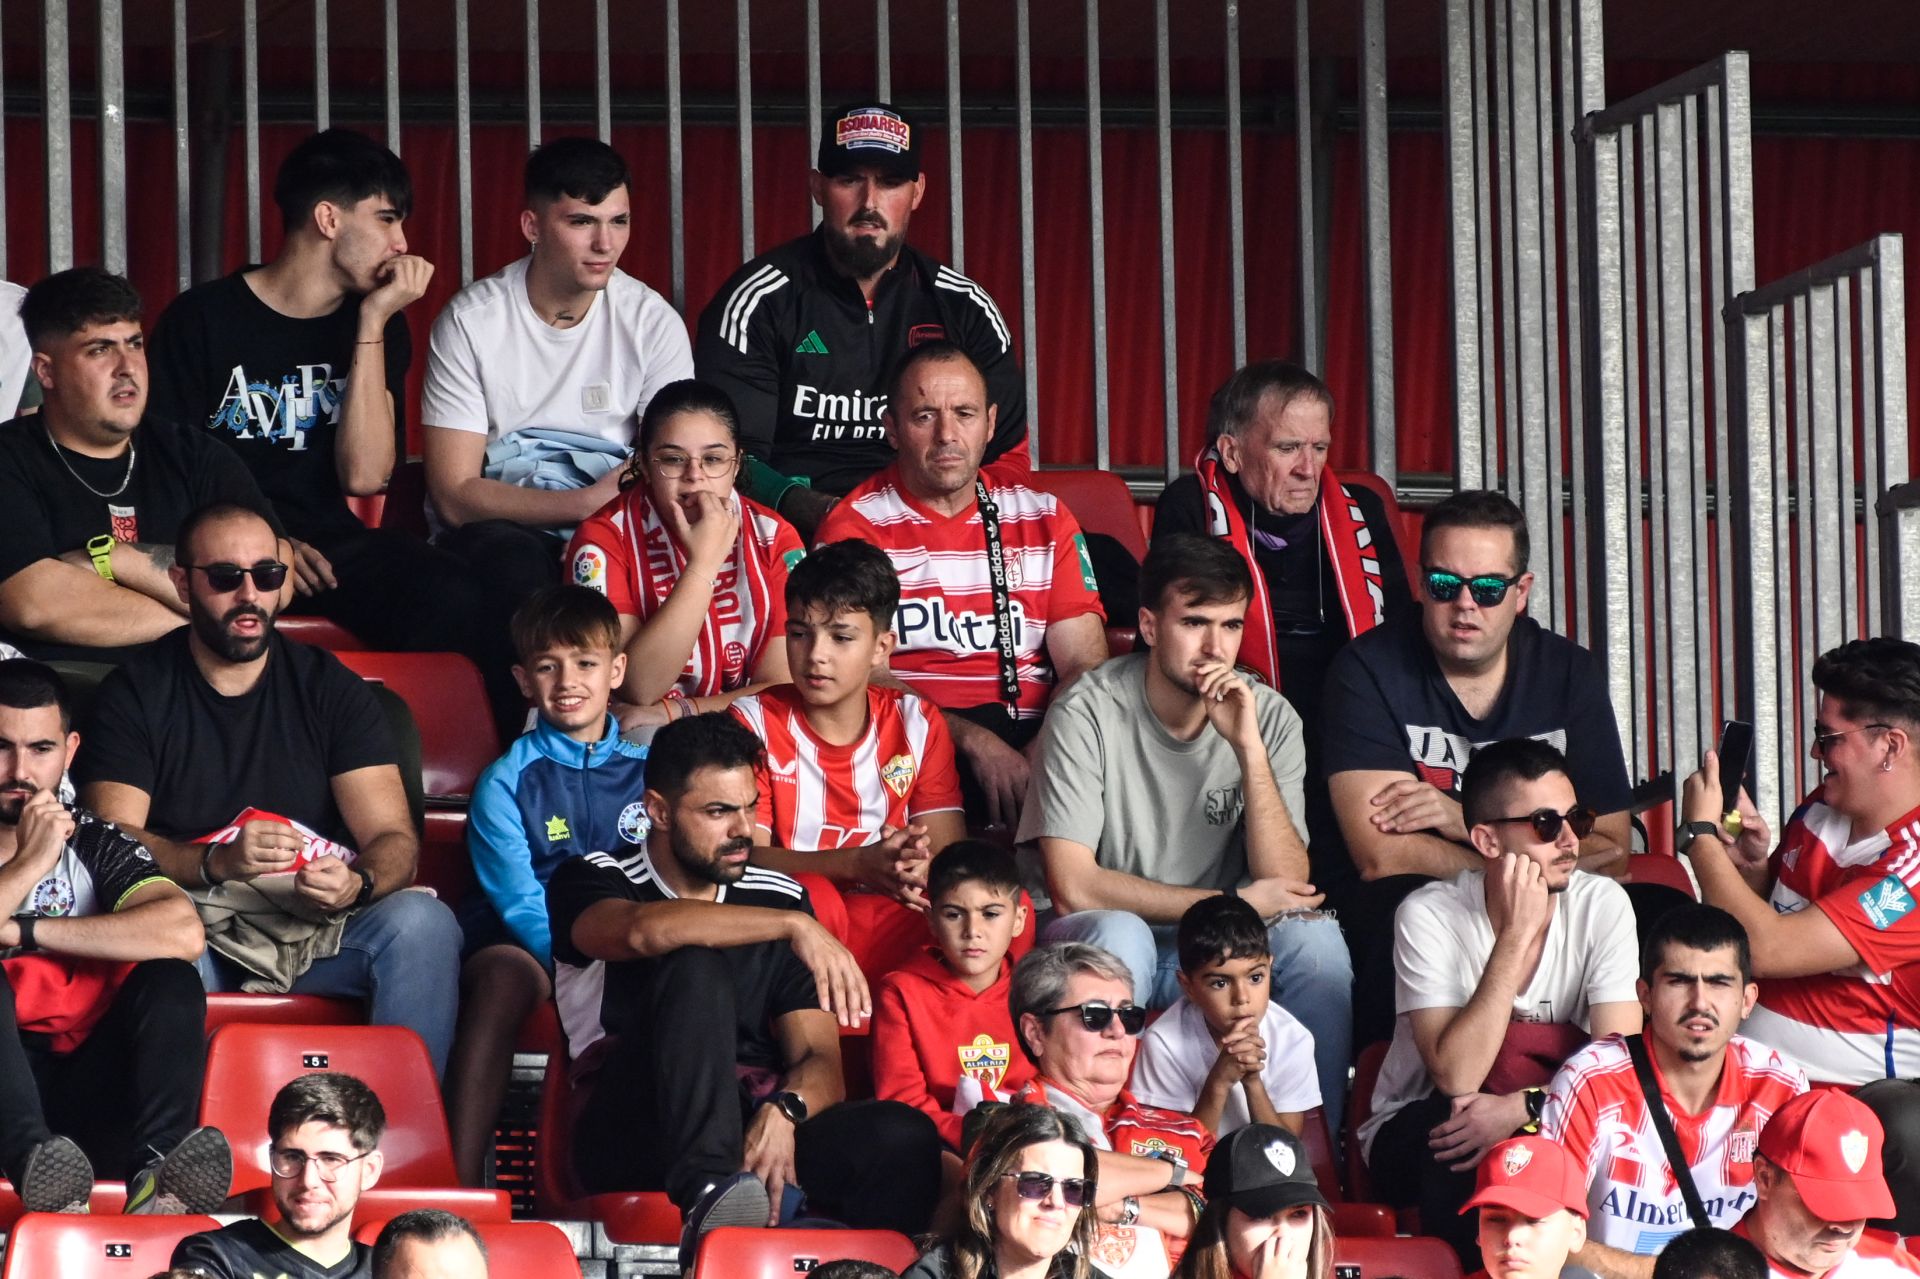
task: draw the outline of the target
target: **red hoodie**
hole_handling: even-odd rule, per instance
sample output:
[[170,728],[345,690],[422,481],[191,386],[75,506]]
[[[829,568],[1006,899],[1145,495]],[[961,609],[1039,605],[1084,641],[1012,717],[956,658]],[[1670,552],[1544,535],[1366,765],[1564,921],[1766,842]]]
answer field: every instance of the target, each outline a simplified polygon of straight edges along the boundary
[[975,1077],[993,1093],[1005,1099],[1034,1076],[1034,1068],[1019,1045],[1008,1004],[1012,961],[1004,958],[997,981],[978,995],[947,969],[937,948],[927,947],[880,981],[871,1030],[872,1067],[877,1097],[916,1106],[934,1119],[943,1138],[958,1151],[963,1118],[951,1112],[956,1087],[963,1073]]

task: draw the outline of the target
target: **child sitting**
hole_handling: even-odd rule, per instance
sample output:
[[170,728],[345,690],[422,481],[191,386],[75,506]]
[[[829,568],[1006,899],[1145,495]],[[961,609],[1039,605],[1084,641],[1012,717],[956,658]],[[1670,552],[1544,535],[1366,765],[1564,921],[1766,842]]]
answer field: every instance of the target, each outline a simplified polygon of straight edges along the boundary
[[1266,927],[1255,908],[1236,896],[1226,894],[1202,899],[1184,913],[1176,931],[1182,995],[1145,1033],[1132,1071],[1131,1090],[1140,1102],[1189,1113],[1221,1138],[1250,1122],[1280,1125],[1299,1134],[1304,1112],[1321,1104],[1310,1032],[1270,998],[1272,960]]

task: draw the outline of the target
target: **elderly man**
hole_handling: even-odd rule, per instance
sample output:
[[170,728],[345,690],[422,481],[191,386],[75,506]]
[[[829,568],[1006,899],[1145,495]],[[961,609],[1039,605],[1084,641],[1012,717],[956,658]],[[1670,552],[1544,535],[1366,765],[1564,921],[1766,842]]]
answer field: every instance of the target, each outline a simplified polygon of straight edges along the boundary
[[820,544],[851,538],[877,544],[888,552],[901,579],[891,669],[908,687],[941,707],[957,751],[966,809],[996,824],[1015,824],[1030,777],[1026,755],[1048,705],[1083,673],[1106,659],[1105,622],[1083,536],[1071,514],[1052,497],[981,469],[999,421],[983,372],[965,350],[950,341],[930,341],[911,350],[897,368],[885,417],[886,440],[898,451],[894,463],[851,491],[819,528]]
[[1480,1210],[1476,1236],[1486,1267],[1471,1279],[1558,1279],[1564,1266],[1585,1241],[1587,1211],[1578,1163],[1559,1146],[1541,1136],[1528,1135],[1493,1146],[1479,1166],[1475,1192],[1460,1212]]
[[1095,946],[1071,942],[1037,948],[1022,959],[1013,972],[1009,1001],[1021,1047],[1036,1067],[1036,1077],[1016,1100],[1051,1106],[1074,1118],[1100,1152],[1096,1207],[1099,1223],[1094,1256],[1123,1262],[1144,1248],[1148,1256],[1132,1274],[1164,1276],[1170,1269],[1168,1241],[1188,1238],[1197,1215],[1197,1190],[1215,1142],[1211,1133],[1191,1116],[1139,1103],[1125,1087],[1147,1010],[1134,1002],[1132,974],[1116,956]]

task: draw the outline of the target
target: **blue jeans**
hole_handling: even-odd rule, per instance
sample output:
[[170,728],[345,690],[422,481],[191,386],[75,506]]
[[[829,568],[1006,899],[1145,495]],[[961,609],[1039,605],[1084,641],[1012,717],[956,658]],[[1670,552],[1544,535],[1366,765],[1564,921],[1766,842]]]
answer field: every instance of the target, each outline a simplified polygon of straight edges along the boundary
[[[1337,1144],[1343,1115],[1351,1049],[1352,1019],[1352,968],[1348,950],[1337,922],[1330,917],[1281,919],[1268,930],[1273,959],[1272,998],[1311,1033],[1325,1117]],[[1130,912],[1093,909],[1053,919],[1040,933],[1043,944],[1077,940],[1099,946],[1119,957],[1133,975],[1137,1000],[1155,1008],[1164,1008],[1179,999],[1174,925],[1150,925]]]
[[[440,899],[421,891],[399,891],[386,896],[347,921],[337,955],[317,961],[292,984],[291,993],[366,999],[368,1024],[404,1026],[425,1040],[437,1076],[443,1077],[453,1037],[457,1011],[461,931],[452,911]],[[209,991],[237,990],[248,974],[207,948],[198,964]]]

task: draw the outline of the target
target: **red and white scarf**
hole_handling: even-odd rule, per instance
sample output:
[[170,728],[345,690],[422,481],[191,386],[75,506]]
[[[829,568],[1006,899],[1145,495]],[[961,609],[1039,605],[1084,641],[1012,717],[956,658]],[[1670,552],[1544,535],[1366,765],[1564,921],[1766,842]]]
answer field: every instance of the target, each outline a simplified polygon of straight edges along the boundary
[[[1379,625],[1384,619],[1385,598],[1380,560],[1362,510],[1329,466],[1323,469],[1317,505],[1319,524],[1350,638]],[[1239,508],[1227,470],[1215,446],[1209,445],[1196,460],[1195,468],[1202,487],[1209,534],[1229,541],[1249,563],[1254,593],[1245,622],[1239,663],[1257,671],[1273,688],[1280,688],[1278,653],[1268,589],[1253,552],[1248,514]]]
[[[729,496],[740,516],[740,535],[717,577],[708,611],[676,688],[688,697],[713,696],[746,685],[769,640],[775,610],[770,575],[778,519],[758,504],[737,494]],[[643,484],[629,491],[627,530],[630,558],[638,578],[636,596],[649,618],[660,609],[687,566],[687,557],[653,507]]]

